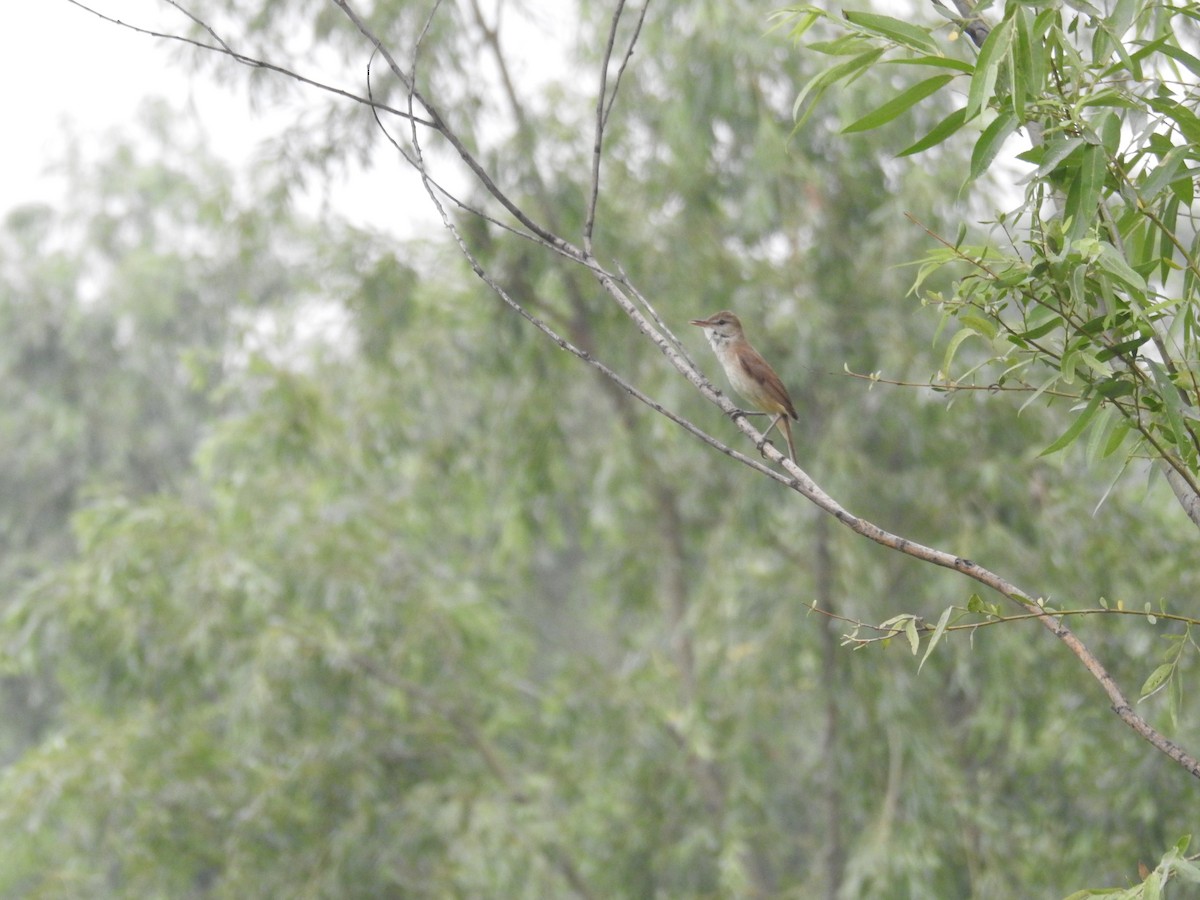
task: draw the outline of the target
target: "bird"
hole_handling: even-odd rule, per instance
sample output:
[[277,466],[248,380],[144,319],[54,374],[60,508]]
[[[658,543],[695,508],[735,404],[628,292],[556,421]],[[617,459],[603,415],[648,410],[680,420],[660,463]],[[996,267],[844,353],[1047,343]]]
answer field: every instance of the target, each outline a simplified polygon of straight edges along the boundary
[[781,425],[786,438],[792,462],[797,462],[790,421],[799,419],[789,394],[780,377],[746,338],[741,321],[732,311],[724,310],[703,319],[689,320],[691,324],[703,330],[729,381],[736,393],[752,404],[758,412],[775,416],[764,433],[764,439],[776,425]]

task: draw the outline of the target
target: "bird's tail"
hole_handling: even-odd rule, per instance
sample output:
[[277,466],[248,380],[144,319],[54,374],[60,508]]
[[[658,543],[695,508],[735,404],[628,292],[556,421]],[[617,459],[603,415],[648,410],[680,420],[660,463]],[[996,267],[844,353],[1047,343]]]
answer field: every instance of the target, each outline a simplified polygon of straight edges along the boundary
[[792,430],[788,416],[785,413],[780,419],[785,435],[788,446],[791,459],[794,463],[798,464],[796,453],[793,440]]

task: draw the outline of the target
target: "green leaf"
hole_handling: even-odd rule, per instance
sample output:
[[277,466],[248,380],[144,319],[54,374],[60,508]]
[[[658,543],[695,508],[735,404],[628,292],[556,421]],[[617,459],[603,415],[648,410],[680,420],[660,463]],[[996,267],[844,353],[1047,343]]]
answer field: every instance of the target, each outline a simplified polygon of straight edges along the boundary
[[788,32],[788,37],[794,41],[798,41],[817,21],[826,16],[824,12],[815,8],[809,7],[797,13],[795,23]]
[[1100,116],[1098,121],[1094,123],[1094,127],[1108,156],[1115,159],[1119,153],[1122,121],[1120,117],[1111,111],[1106,111]]
[[1092,397],[1085,408],[1075,419],[1065,433],[1040,453],[1039,457],[1049,455],[1064,449],[1076,440],[1087,426],[1099,408],[1103,398],[1100,394],[1096,393]]
[[892,65],[913,65],[952,69],[960,73],[969,74],[975,70],[971,64],[958,59],[942,56],[921,55],[923,56],[885,60],[885,64]]
[[969,338],[978,334],[974,329],[968,327],[964,327],[954,334],[947,347],[942,366],[942,372],[949,378],[951,366],[955,355],[960,345]]
[[1113,454],[1121,445],[1133,428],[1128,419],[1122,418],[1113,430],[1105,446],[1100,453],[1101,458],[1107,458]]
[[1091,465],[1095,463],[1097,459],[1101,457],[1102,448],[1118,419],[1116,411],[1110,404],[1101,408],[1097,416],[1086,446],[1084,457],[1087,463]]
[[1012,71],[1013,110],[1021,121],[1025,121],[1025,105],[1027,100],[1033,101],[1040,93],[1047,66],[1046,57],[1050,54],[1044,43],[1032,30],[1034,24],[1027,9],[1018,8],[1014,15],[1015,39],[1010,56]]
[[1069,184],[1064,213],[1064,218],[1072,220],[1068,236],[1069,240],[1076,240],[1084,235],[1093,222],[1098,204],[1106,170],[1106,160],[1103,148],[1097,145],[1089,144],[1083,147],[1079,170]]
[[897,157],[903,157],[915,154],[941,143],[960,129],[966,122],[965,108],[960,108],[947,116],[932,129],[922,138],[898,153]]
[[1149,361],[1148,365],[1154,377],[1172,435],[1173,444],[1188,464],[1195,458],[1196,450],[1184,422],[1182,404],[1178,389],[1161,363]]
[[916,618],[912,616],[908,616],[905,625],[905,633],[907,638],[913,655],[915,656],[919,649],[919,635],[917,627]]
[[1044,147],[1044,151],[1040,157],[1040,163],[1034,172],[1021,179],[1019,183],[1023,184],[1043,178],[1052,172],[1072,153],[1085,142],[1079,137],[1068,137],[1051,140]]
[[1174,663],[1165,663],[1156,667],[1141,687],[1139,697],[1145,698],[1160,688],[1172,674],[1174,667]]
[[1017,412],[1021,413],[1047,390],[1059,382],[1061,376],[1056,373],[1050,377],[1037,388],[1021,406]]
[[921,100],[935,92],[953,79],[953,75],[937,75],[918,83],[842,129],[842,133],[848,134],[874,129],[896,118]]
[[1100,269],[1104,271],[1131,290],[1144,297],[1147,287],[1144,278],[1131,268],[1126,261],[1112,245],[1106,243],[1101,245],[1101,250],[1096,262]]
[[994,95],[996,82],[1001,62],[1005,60],[1009,52],[1013,33],[1013,19],[1006,19],[990,32],[981,49],[976,65],[968,95],[966,114],[967,119],[973,119],[981,113],[984,106]]
[[1200,117],[1190,110],[1176,102],[1164,97],[1153,97],[1147,99],[1146,103],[1153,109],[1171,119],[1176,125],[1180,132],[1189,143],[1194,144],[1200,143]]
[[[882,48],[875,48],[820,72],[803,87],[793,105],[793,117],[796,121],[792,132],[798,131],[811,114],[820,98],[827,89],[838,81],[849,79],[876,61],[884,52]],[[801,110],[810,94],[812,99],[801,116]]]
[[995,321],[972,309],[961,313],[958,318],[961,323],[977,332],[989,340],[994,340],[997,333],[997,326]]
[[815,41],[806,45],[806,50],[832,56],[853,56],[875,48],[876,44],[869,39],[855,34],[848,34],[829,41]]
[[948,606],[940,616],[933,633],[929,641],[925,652],[918,666],[918,672],[919,672],[941,638],[948,624],[953,608]]
[[1190,177],[1189,172],[1178,173],[1187,154],[1192,152],[1193,148],[1188,146],[1177,146],[1161,157],[1159,164],[1150,171],[1148,176],[1143,179],[1139,185],[1139,192],[1143,200],[1149,202],[1162,190],[1177,177]]
[[1165,39],[1154,43],[1160,45],[1156,49],[1164,55],[1180,63],[1191,72],[1193,76],[1200,78],[1200,59],[1178,47],[1165,43]]
[[1052,315],[1050,318],[1038,325],[1024,332],[1021,332],[1014,336],[1026,341],[1031,341],[1039,339],[1062,325],[1062,319],[1057,315]]
[[977,179],[991,165],[1005,141],[1015,130],[1018,124],[1012,112],[1006,110],[998,115],[984,131],[974,147],[971,160],[969,180]]
[[1200,884],[1200,867],[1198,867],[1186,859],[1180,859],[1173,865],[1173,875],[1181,883],[1185,883]]
[[939,47],[931,36],[928,30],[888,16],[864,12],[848,11],[843,14],[849,22],[869,31],[883,36],[911,49],[928,54],[937,54]]

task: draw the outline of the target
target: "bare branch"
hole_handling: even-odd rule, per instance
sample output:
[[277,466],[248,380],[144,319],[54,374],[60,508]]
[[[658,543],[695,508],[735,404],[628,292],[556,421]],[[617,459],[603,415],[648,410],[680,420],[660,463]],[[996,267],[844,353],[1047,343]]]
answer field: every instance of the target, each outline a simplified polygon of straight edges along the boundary
[[643,25],[650,0],[644,4],[615,78],[610,93],[607,86],[607,75],[616,41],[617,32],[625,5],[624,0],[620,0],[613,14],[606,47],[601,61],[599,90],[597,94],[590,191],[587,206],[583,234],[584,249],[590,255],[592,251],[592,242],[598,201],[604,132],[619,91],[620,81],[631,58]]
[[[584,255],[578,248],[532,220],[528,214],[502,191],[482,165],[468,149],[454,130],[449,127],[433,105],[416,89],[415,80],[403,71],[391,53],[349,4],[348,0],[332,0],[344,13],[387,62],[392,71],[409,92],[410,107],[414,100],[424,108],[432,121],[431,127],[448,141],[487,191],[525,227],[564,254],[575,259],[582,259]],[[435,5],[435,11],[440,4]]]
[[606,125],[616,100],[622,78],[631,59],[645,20],[649,5],[649,0],[647,0],[642,9],[616,75],[613,81],[613,87],[608,99],[601,124]]

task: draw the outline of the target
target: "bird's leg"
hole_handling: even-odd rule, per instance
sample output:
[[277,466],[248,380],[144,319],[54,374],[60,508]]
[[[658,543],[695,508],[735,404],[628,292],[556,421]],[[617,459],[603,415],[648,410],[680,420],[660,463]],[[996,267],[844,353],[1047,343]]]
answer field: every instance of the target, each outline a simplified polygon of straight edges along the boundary
[[[777,414],[768,427],[763,433],[761,440],[757,444],[757,448],[761,454],[765,455],[763,451],[765,446],[768,441],[768,436],[773,428],[775,428],[784,416],[784,414]],[[770,413],[761,413],[765,415]]]

